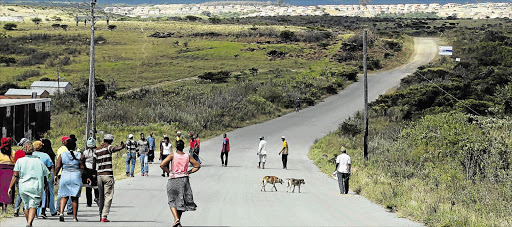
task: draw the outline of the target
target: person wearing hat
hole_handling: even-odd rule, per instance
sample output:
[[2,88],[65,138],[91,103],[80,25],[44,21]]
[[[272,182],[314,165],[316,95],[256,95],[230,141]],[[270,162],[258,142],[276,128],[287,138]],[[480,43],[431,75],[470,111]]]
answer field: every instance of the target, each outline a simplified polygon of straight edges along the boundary
[[12,196],[14,193],[12,188],[17,181],[19,184],[19,192],[20,196],[23,201],[25,210],[25,217],[27,221],[27,226],[31,226],[36,215],[36,210],[40,205],[42,201],[42,197],[44,188],[49,186],[47,179],[50,174],[49,170],[37,156],[32,155],[34,150],[32,143],[27,142],[23,144],[23,150],[27,153],[25,157],[18,160],[15,165],[13,171],[13,175],[9,187],[8,194]]
[[349,181],[351,166],[351,160],[350,156],[346,153],[346,148],[342,146],[340,150],[341,154],[336,158],[336,165],[335,172],[337,175],[338,182],[340,191],[340,194],[347,194],[349,190]]
[[[83,152],[85,160],[85,168],[83,174],[82,182],[86,188],[86,206],[91,208],[93,199],[92,198],[92,192],[94,189],[94,202],[97,203],[99,195],[98,192],[96,176],[97,174],[96,170],[93,167],[94,158],[96,147],[96,142],[94,138],[90,137],[86,143],[86,148],[84,152]],[[87,179],[90,179],[90,182],[87,182]]]
[[125,148],[125,144],[121,141],[121,146],[117,147],[111,146],[114,140],[114,136],[110,134],[105,134],[103,142],[100,146],[96,148],[94,161],[93,164],[93,169],[97,169],[97,176],[99,196],[99,208],[100,222],[110,222],[107,218],[108,214],[109,214],[114,192],[114,184],[113,161],[112,154],[121,150]]
[[[69,136],[62,136],[61,139],[62,146],[57,150],[57,154],[56,159],[57,161],[60,156],[60,155],[68,150],[67,146],[66,146],[68,142],[74,140]],[[72,203],[71,199],[68,199],[67,202],[66,207],[67,205],[67,214],[72,214]],[[61,198],[58,193],[57,199],[56,206],[57,211],[60,212],[60,202]],[[57,171],[56,174],[57,174],[55,178],[58,180],[60,179],[62,171]]]
[[181,132],[179,131],[177,131],[176,142],[180,140],[183,140],[183,137]]
[[264,169],[265,167],[266,157],[267,153],[266,146],[267,148],[267,143],[264,138],[265,137],[261,136],[259,138],[260,140],[258,148],[258,152],[257,153],[259,162],[258,163],[258,168],[260,168]]
[[287,168],[288,146],[287,142],[284,135],[281,138],[283,142],[282,146],[282,150],[279,153],[279,155],[282,155],[283,170],[286,170]]
[[[137,144],[134,140],[133,138],[134,136],[133,134],[129,134],[128,139],[126,142],[127,155],[126,158],[126,176],[129,176],[134,177],[134,173],[135,165],[137,157],[136,153],[137,151]],[[130,163],[131,165],[131,171],[130,168]]]
[[[43,143],[40,141],[36,141],[33,143],[34,151],[32,155],[39,158],[48,169],[50,171],[50,175],[48,177],[48,182],[53,182],[53,177],[55,174],[55,166],[51,159],[49,155],[41,151],[43,147]],[[42,218],[45,219],[47,218],[46,213],[46,208],[50,208],[50,212],[52,213],[56,213],[55,208],[50,207],[50,199],[53,200],[54,198],[53,187],[47,187],[43,192],[43,194],[41,206],[37,211],[37,215]]]
[[11,181],[13,174],[13,170],[15,163],[14,158],[15,154],[12,150],[12,145],[13,141],[12,138],[1,138],[0,145],[0,151],[1,149],[0,156],[0,203],[2,206],[2,214],[7,211],[7,204],[13,204],[13,197],[7,193],[10,189],[9,182]]

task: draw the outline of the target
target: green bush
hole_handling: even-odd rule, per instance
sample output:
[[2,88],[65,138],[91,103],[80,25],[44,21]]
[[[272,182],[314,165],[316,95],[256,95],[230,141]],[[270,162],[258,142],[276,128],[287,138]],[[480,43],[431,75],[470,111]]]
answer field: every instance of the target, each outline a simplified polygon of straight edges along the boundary
[[8,30],[15,30],[17,28],[17,24],[13,23],[5,23],[3,27],[3,29]]
[[216,72],[207,72],[203,74],[197,77],[203,80],[207,80],[216,83],[226,83],[229,78],[231,74],[230,72],[226,71],[220,71]]

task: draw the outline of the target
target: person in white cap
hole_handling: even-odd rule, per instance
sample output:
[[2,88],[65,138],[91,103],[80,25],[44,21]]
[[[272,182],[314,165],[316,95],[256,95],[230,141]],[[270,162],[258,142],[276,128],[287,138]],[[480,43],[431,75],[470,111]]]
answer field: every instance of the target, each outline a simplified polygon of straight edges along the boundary
[[287,142],[284,135],[281,138],[283,142],[282,146],[282,150],[279,153],[279,155],[283,155],[282,156],[283,169],[286,170],[287,168],[288,146]]
[[[134,138],[133,134],[129,134],[128,139],[126,142],[127,155],[126,158],[126,176],[129,176],[134,177],[134,173],[135,165],[137,157],[136,153],[137,149],[137,143],[134,141],[133,136]],[[130,163],[131,165],[131,171],[130,168]]]
[[267,146],[267,142],[265,141],[263,136],[260,136],[259,138],[260,140],[258,148],[258,152],[257,153],[259,162],[258,164],[258,168],[260,168],[264,169],[265,167],[266,158],[267,152],[266,148]]
[[94,161],[93,164],[93,169],[97,169],[97,180],[99,195],[99,205],[100,222],[110,222],[107,218],[109,213],[112,202],[114,191],[114,184],[113,167],[112,160],[113,162],[112,154],[121,150],[125,148],[125,144],[121,141],[121,147],[115,147],[111,145],[114,139],[114,136],[110,134],[106,134],[104,137],[104,142],[100,146],[96,148]]
[[[90,137],[86,143],[86,148],[83,153],[85,160],[85,168],[83,171],[84,178],[83,184],[86,188],[86,203],[87,207],[91,207],[93,199],[91,198],[94,190],[94,202],[97,203],[99,195],[96,177],[97,173],[95,169],[93,169],[93,165],[94,161],[96,146],[96,142],[94,138]],[[91,179],[91,183],[86,181],[87,178]]]

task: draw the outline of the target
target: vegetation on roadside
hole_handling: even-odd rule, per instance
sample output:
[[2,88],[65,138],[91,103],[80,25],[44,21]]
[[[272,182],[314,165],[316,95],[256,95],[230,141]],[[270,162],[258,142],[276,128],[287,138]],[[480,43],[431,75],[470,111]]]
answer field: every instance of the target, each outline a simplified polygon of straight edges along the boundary
[[512,124],[512,79],[511,62],[512,38],[508,32],[511,28],[510,24],[503,27],[490,28],[477,32],[465,29],[456,29],[446,34],[445,41],[454,45],[454,57],[462,58],[459,63],[445,56],[428,65],[422,67],[412,75],[402,80],[399,89],[394,93],[383,95],[370,105],[369,160],[365,161],[362,154],[363,116],[359,113],[342,123],[337,131],[318,141],[311,149],[309,156],[326,174],[334,170],[334,161],[340,146],[346,146],[353,159],[353,169],[351,177],[352,190],[382,205],[389,210],[422,222],[430,226],[512,226],[512,194],[510,190],[512,183],[512,141],[509,136]]

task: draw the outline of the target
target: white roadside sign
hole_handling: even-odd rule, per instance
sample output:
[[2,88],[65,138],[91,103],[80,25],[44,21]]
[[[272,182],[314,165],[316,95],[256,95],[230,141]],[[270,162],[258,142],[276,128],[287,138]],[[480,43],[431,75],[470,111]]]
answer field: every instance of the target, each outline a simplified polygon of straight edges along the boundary
[[441,46],[437,47],[439,48],[439,55],[449,55],[451,56],[453,51],[453,47],[451,46]]

